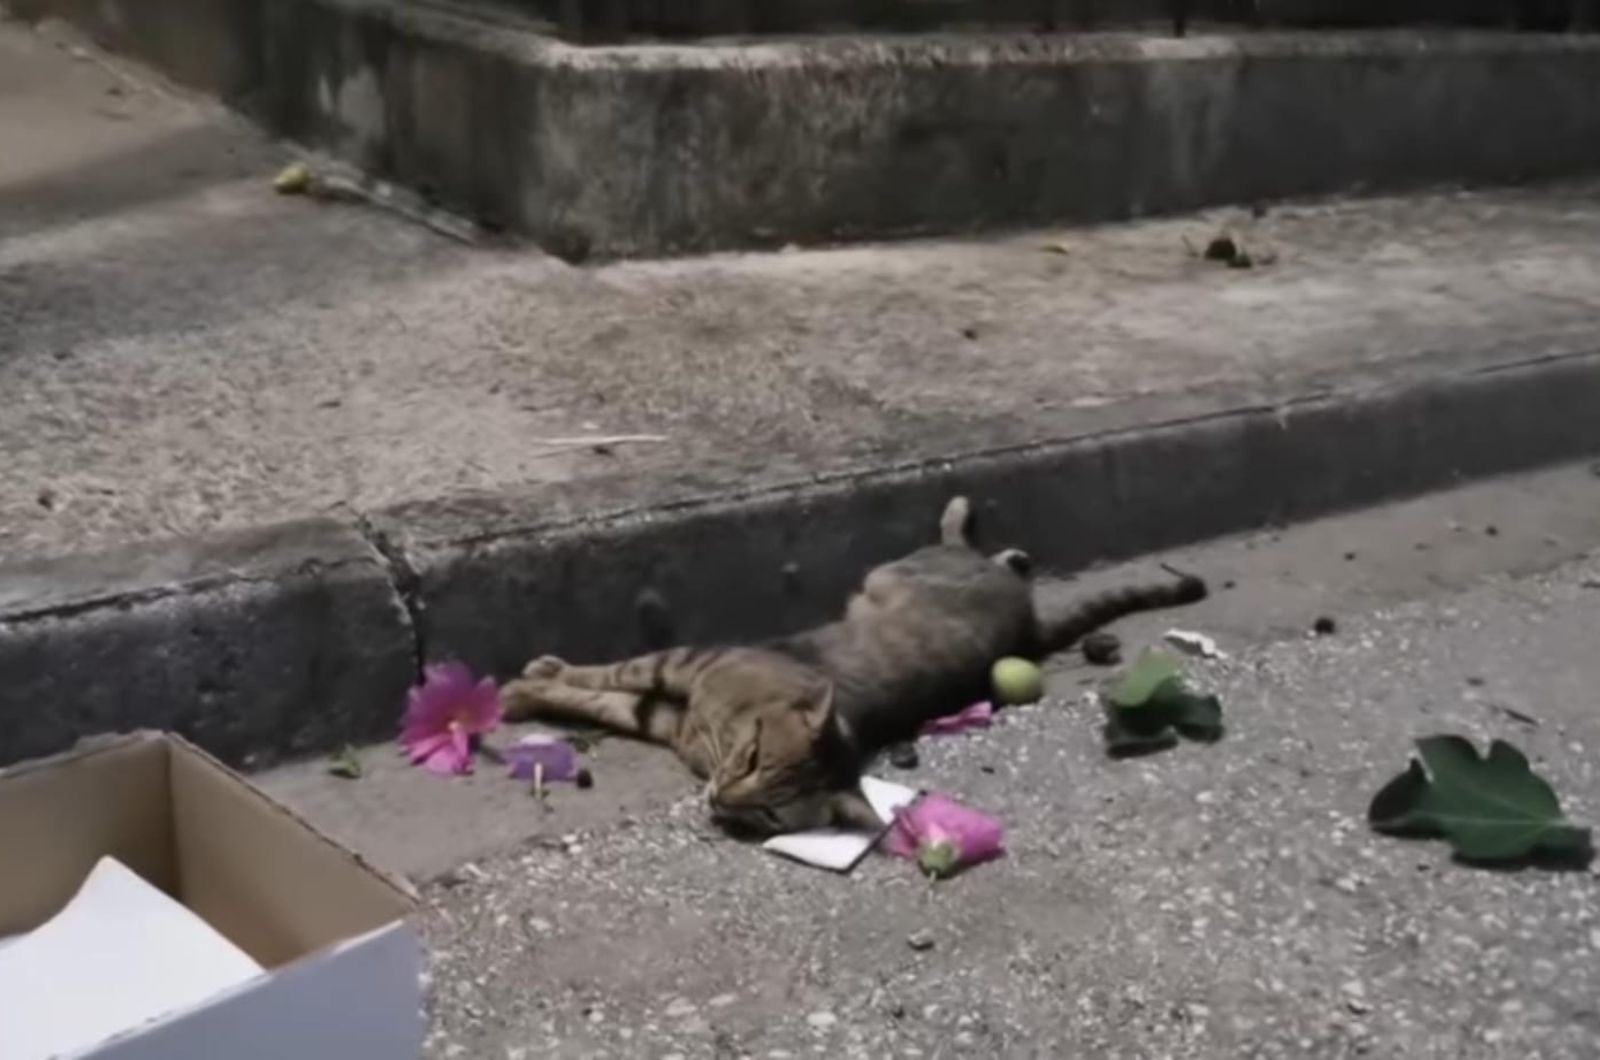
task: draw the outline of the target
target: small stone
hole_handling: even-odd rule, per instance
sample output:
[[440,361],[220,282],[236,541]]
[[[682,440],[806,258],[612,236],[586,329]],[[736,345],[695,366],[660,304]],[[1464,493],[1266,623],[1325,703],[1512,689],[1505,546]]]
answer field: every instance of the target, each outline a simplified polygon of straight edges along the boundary
[[1085,660],[1094,665],[1105,666],[1115,665],[1120,657],[1121,649],[1121,641],[1116,634],[1106,631],[1097,631],[1086,636],[1083,640],[1081,647]]
[[717,1008],[721,1008],[726,1007],[734,1003],[737,999],[737,995],[731,993],[719,995],[711,999],[708,1003],[710,1007]]
[[1344,555],[1344,561],[1354,561],[1357,557],[1357,553],[1353,551],[1347,551]]
[[1356,894],[1359,885],[1354,878],[1348,876],[1344,876],[1334,880],[1334,887],[1341,892],[1347,894]]
[[933,949],[936,941],[932,934],[925,930],[920,930],[907,937],[907,944],[915,951],[921,952]]
[[920,763],[919,755],[914,744],[910,743],[901,743],[893,746],[889,749],[888,758],[891,765],[898,769],[909,770],[917,768]]
[[58,495],[54,489],[49,487],[45,487],[40,490],[35,498],[38,506],[46,510],[54,510],[57,504],[58,499]]
[[583,790],[587,790],[592,788],[594,784],[593,776],[587,768],[580,768],[575,775],[575,783],[578,788]]
[[961,331],[964,338],[970,341],[977,339],[979,334],[977,327],[968,326]]
[[1230,264],[1239,256],[1240,250],[1235,240],[1227,234],[1222,234],[1215,237],[1208,242],[1203,253],[1204,260],[1225,262]]
[[818,1011],[807,1016],[807,1024],[815,1030],[826,1030],[835,1026],[838,1022],[837,1018],[831,1011]]
[[669,1018],[682,1018],[694,1014],[697,1010],[697,1005],[684,998],[675,998],[666,1006],[665,1013]]
[[1313,632],[1319,636],[1326,636],[1334,634],[1337,630],[1337,624],[1333,618],[1326,616],[1318,616],[1313,623]]
[[1498,536],[1499,532],[1497,527],[1494,525],[1489,525],[1485,527],[1485,535],[1493,537]]

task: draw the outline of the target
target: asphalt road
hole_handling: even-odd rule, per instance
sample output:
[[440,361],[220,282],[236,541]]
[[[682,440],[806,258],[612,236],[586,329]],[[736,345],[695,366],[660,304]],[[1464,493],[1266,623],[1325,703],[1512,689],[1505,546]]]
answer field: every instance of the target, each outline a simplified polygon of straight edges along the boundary
[[[1586,468],[1571,468],[1191,550],[1170,558],[1213,578],[1217,597],[1187,612],[1123,624],[1131,646],[1176,623],[1217,635],[1229,658],[1191,665],[1194,681],[1223,699],[1227,738],[1138,761],[1108,760],[1083,694],[1106,673],[1059,659],[1044,704],[1010,712],[989,732],[924,742],[916,783],[951,793],[1007,822],[1008,855],[950,882],[930,884],[904,863],[875,857],[848,879],[801,867],[726,840],[706,827],[689,782],[664,752],[611,741],[591,753],[595,789],[559,792],[546,812],[492,771],[458,784],[397,767],[390,747],[369,750],[375,772],[357,783],[328,780],[313,763],[265,780],[319,823],[424,884],[434,1057],[916,1056],[1581,1058],[1600,1055],[1600,884],[1593,871],[1495,873],[1454,864],[1444,846],[1374,836],[1363,819],[1371,793],[1404,766],[1412,739],[1440,731],[1513,740],[1555,786],[1570,817],[1591,822],[1600,810],[1600,718],[1592,691],[1600,681],[1600,481]],[[1111,569],[1044,587],[1049,598],[1129,573]],[[1308,632],[1322,615],[1337,623],[1332,636]]]

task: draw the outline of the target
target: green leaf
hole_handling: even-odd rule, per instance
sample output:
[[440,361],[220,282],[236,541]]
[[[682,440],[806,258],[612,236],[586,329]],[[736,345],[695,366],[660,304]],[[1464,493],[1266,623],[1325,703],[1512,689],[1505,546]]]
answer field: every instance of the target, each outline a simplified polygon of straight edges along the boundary
[[1182,663],[1172,654],[1155,649],[1146,649],[1129,669],[1110,696],[1112,705],[1125,709],[1145,706],[1162,686],[1182,675]]
[[353,748],[346,746],[342,751],[330,758],[327,769],[330,774],[348,779],[359,779],[364,773],[363,767]]
[[1464,737],[1441,735],[1417,741],[1418,756],[1403,774],[1381,788],[1368,808],[1369,821],[1376,831],[1391,835],[1446,838],[1458,856],[1467,861],[1498,863],[1523,861],[1537,854],[1585,857],[1590,850],[1590,829],[1574,825],[1563,816],[1556,795],[1547,782],[1532,771],[1524,754],[1503,741],[1494,740],[1486,758]]

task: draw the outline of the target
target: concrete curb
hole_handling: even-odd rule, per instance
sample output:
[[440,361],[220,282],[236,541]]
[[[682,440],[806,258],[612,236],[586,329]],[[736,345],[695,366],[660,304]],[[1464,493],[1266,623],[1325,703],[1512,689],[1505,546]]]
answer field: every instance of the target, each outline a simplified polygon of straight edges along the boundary
[[416,672],[414,635],[383,561],[356,529],[331,522],[311,521],[0,568],[0,763],[61,751],[85,735],[147,727],[179,730],[200,745],[235,764],[326,749],[342,742],[389,735],[396,709]]
[[271,127],[491,222],[524,232],[567,260],[1122,218],[1234,202],[1446,183],[1516,181],[1600,171],[1600,36],[1469,33],[1270,33],[1190,38],[1013,34],[832,38],[747,45],[575,47],[538,36],[509,19],[495,22],[410,0],[7,0],[21,15],[65,17],[107,43],[239,104]]
[[93,732],[147,726],[176,728],[229,761],[263,761],[389,733],[419,658],[460,658],[478,669],[507,677],[540,651],[588,661],[637,651],[646,639],[634,617],[641,592],[651,590],[668,602],[680,639],[703,641],[747,639],[791,630],[832,616],[868,565],[925,543],[943,500],[957,490],[975,497],[985,540],[1026,546],[1047,569],[1062,571],[1267,525],[1279,525],[1487,476],[1600,454],[1600,352],[1584,352],[1143,427],[960,456],[793,485],[592,514],[552,493],[404,505],[350,526],[321,521],[0,569],[0,763],[60,749]]

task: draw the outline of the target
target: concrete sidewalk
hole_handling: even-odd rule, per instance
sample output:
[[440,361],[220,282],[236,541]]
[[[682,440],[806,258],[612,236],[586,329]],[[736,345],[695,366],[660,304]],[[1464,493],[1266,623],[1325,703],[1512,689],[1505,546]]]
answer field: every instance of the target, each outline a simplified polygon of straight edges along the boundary
[[[1009,829],[1008,856],[950,883],[929,885],[907,864],[874,858],[848,880],[781,861],[710,831],[694,784],[666,751],[610,739],[586,757],[596,787],[555,791],[545,809],[493,769],[458,783],[395,765],[392,743],[365,753],[374,772],[350,783],[309,766],[266,774],[263,784],[380,864],[426,882],[434,1058],[1032,1056],[1150,1058],[1408,1057],[1418,1060],[1585,1060],[1594,1054],[1600,915],[1595,873],[1492,873],[1452,864],[1444,845],[1383,839],[1365,827],[1366,800],[1404,766],[1413,738],[1440,732],[1508,739],[1527,752],[1574,821],[1600,823],[1594,627],[1600,616],[1600,479],[1579,467],[1487,483],[1388,507],[1180,551],[1170,558],[1211,578],[1219,592],[1203,604],[1118,625],[1129,646],[1152,642],[1170,625],[1212,633],[1231,658],[1190,666],[1194,682],[1222,697],[1228,733],[1222,742],[1119,763],[1100,751],[1097,716],[1080,697],[1107,674],[1064,655],[1052,668],[1047,702],[1006,714],[992,731],[921,742],[922,766],[906,777],[1002,817]],[[1140,566],[1046,587],[1054,598],[1150,571]],[[1338,621],[1333,636],[1309,635],[1319,615]]]
[[[542,649],[589,659],[638,649],[632,605],[646,587],[666,595],[684,638],[758,637],[823,618],[865,565],[917,545],[951,490],[975,494],[986,534],[1025,546],[1059,570],[1600,451],[1600,214],[1591,185],[1274,207],[1262,218],[1224,214],[967,242],[936,242],[575,269],[528,251],[463,247],[365,208],[327,207],[271,194],[270,178],[288,154],[214,112],[85,51],[6,25],[0,140],[39,144],[0,169],[0,453],[0,661],[23,675],[0,700],[0,758],[46,752],[95,727],[172,723],[232,760],[310,750],[386,727],[420,658],[454,656],[501,675]],[[1236,270],[1194,256],[1223,221],[1236,222],[1272,264]],[[566,440],[614,434],[660,439],[602,444]],[[74,702],[74,711],[40,715],[38,701]]]

